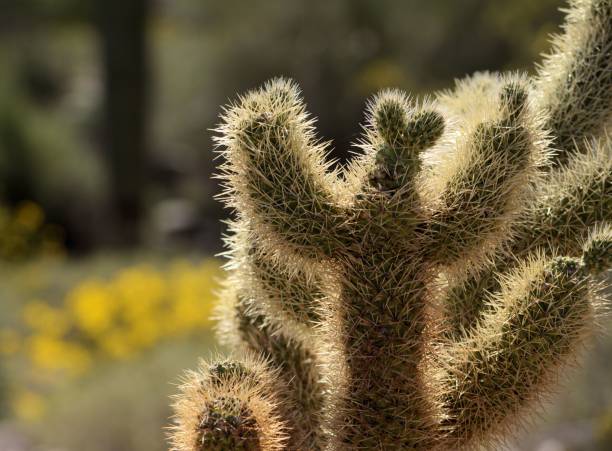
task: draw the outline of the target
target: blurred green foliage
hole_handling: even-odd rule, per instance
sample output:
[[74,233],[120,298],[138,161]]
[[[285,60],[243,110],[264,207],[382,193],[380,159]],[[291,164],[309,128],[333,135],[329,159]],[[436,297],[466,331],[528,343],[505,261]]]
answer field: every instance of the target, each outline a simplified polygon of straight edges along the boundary
[[85,151],[74,135],[74,131],[59,117],[35,108],[24,99],[13,94],[0,100],[0,177],[3,181],[1,196],[12,201],[27,199],[36,199],[51,209],[62,209],[69,201],[78,201],[79,197],[96,202],[95,195],[101,190],[102,176],[99,165],[90,152]]
[[[269,0],[258,2],[203,0],[155,1],[148,32],[152,87],[148,147],[143,167],[122,170],[146,173],[143,202],[147,208],[142,230],[146,243],[196,243],[206,249],[218,250],[220,208],[211,198],[218,188],[210,179],[213,155],[210,130],[216,123],[221,103],[275,75],[294,77],[303,88],[312,113],[318,117],[322,137],[333,140],[333,156],[343,161],[349,154],[350,145],[358,139],[364,101],[379,88],[396,86],[420,95],[452,85],[454,79],[479,70],[533,69],[533,61],[548,47],[547,36],[560,23],[559,0],[527,1],[466,0],[461,2],[402,0]],[[0,32],[0,203],[29,199],[40,203],[52,220],[66,227],[70,250],[112,241],[112,192],[105,156],[110,152],[100,138],[103,86],[98,15],[110,4],[101,0],[27,0],[4,3]],[[188,207],[184,222],[161,220],[166,202],[179,200]]]

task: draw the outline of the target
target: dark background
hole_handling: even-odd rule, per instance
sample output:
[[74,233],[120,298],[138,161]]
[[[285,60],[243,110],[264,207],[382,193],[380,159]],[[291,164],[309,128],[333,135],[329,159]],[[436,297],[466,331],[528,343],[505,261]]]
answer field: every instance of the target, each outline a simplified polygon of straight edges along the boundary
[[11,207],[26,199],[40,204],[50,221],[64,229],[66,248],[72,253],[91,252],[106,246],[114,247],[195,245],[202,251],[218,250],[220,207],[211,199],[216,188],[210,177],[213,167],[211,133],[223,103],[279,74],[298,81],[324,138],[333,140],[333,155],[343,161],[352,142],[356,141],[366,99],[382,87],[398,86],[418,95],[453,86],[453,79],[481,70],[532,70],[541,52],[548,48],[547,36],[561,21],[557,0],[486,1],[482,0],[443,1],[339,0],[194,1],[110,0],[1,0],[0,21],[0,204]]

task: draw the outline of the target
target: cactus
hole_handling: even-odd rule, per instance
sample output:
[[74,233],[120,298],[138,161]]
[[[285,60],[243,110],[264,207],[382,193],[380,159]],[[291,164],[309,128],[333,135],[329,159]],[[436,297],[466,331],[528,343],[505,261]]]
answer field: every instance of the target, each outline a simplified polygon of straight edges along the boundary
[[222,198],[236,213],[228,240],[228,276],[217,311],[220,341],[236,349],[236,357],[191,373],[177,398],[172,444],[175,451],[245,449],[333,450],[356,449],[472,449],[497,443],[510,435],[577,358],[602,314],[602,276],[612,261],[612,144],[605,127],[612,111],[612,0],[573,0],[563,35],[556,38],[553,51],[533,78],[518,74],[477,74],[429,100],[418,101],[396,90],[385,90],[370,101],[359,154],[343,169],[334,169],[326,159],[326,144],[319,141],[295,83],[279,78],[242,97],[224,111],[216,142],[225,158],[220,176],[226,189]]
[[235,450],[246,451],[273,450],[282,450],[287,439],[286,432],[282,419],[278,417],[276,411],[280,401],[272,395],[275,375],[262,360],[249,355],[238,358],[219,361],[212,365],[202,363],[197,371],[188,373],[181,387],[181,392],[175,404],[176,420],[172,434],[172,445],[176,449],[223,451]]

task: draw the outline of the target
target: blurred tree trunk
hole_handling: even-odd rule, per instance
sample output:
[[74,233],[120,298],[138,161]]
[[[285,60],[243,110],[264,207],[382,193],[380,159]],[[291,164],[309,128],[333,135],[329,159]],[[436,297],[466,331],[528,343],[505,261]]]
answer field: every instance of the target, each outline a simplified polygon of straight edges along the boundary
[[148,119],[149,95],[149,67],[147,47],[147,23],[150,10],[150,0],[96,0],[97,23],[101,39],[104,77],[104,112],[103,145],[108,164],[111,186],[112,206],[116,229],[114,233],[117,244],[130,246],[138,244],[140,236],[139,230],[143,212],[143,195],[146,183]]

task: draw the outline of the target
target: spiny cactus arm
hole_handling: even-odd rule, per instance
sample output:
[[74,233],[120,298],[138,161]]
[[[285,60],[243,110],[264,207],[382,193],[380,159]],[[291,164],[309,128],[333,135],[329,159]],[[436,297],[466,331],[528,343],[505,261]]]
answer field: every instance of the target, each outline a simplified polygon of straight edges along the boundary
[[170,435],[171,447],[172,451],[232,451],[236,450],[253,451],[284,450],[287,441],[286,428],[282,418],[277,414],[281,401],[274,392],[278,384],[275,373],[268,369],[264,361],[247,355],[242,357],[220,361],[213,364],[201,363],[197,371],[189,372],[184,379],[174,403],[175,416]]
[[536,88],[539,93],[538,106],[543,109],[548,117],[546,128],[551,131],[554,139],[552,146],[560,150],[555,159],[558,164],[564,164],[568,158],[586,138],[600,135],[611,118],[612,110],[612,0],[571,0],[563,34],[553,39],[553,51],[545,59],[538,71],[536,82]]
[[497,255],[495,262],[476,273],[454,278],[449,274],[448,287],[444,293],[443,304],[446,310],[446,315],[452,330],[451,335],[460,335],[471,328],[485,307],[488,293],[496,292],[499,288],[497,275],[505,272],[519,260],[536,251],[549,253],[553,251],[572,256],[579,256],[582,251],[581,245],[590,229],[600,223],[612,221],[612,141],[609,136],[595,141],[591,141],[583,152],[569,157],[569,162],[563,167],[551,172],[538,190],[536,201],[520,217],[515,228],[515,238],[509,247],[510,252]]
[[358,145],[363,153],[352,160],[345,174],[347,190],[352,193],[354,215],[351,216],[352,233],[356,236],[370,235],[379,231],[391,237],[395,241],[415,241],[414,227],[422,220],[425,211],[419,195],[422,152],[435,145],[445,130],[444,120],[432,102],[426,100],[419,104],[399,90],[384,90],[368,103],[363,138]]
[[230,271],[234,273],[231,277],[239,282],[243,292],[249,297],[258,299],[258,305],[271,316],[280,321],[293,321],[304,326],[312,326],[320,319],[318,307],[320,299],[324,296],[322,289],[324,284],[322,273],[308,270],[302,266],[292,265],[287,265],[281,260],[270,255],[269,251],[258,244],[258,240],[251,233],[246,221],[238,221],[231,224],[231,236],[226,240],[231,258],[227,266]]
[[432,147],[440,138],[444,130],[444,119],[431,102],[425,101],[420,105],[406,96],[401,90],[385,90],[380,93],[368,104],[365,137],[360,146],[364,152],[361,171],[365,173],[356,175],[365,186],[365,190],[372,190],[392,196],[398,196],[411,207],[416,201],[415,179],[421,168],[421,153]]
[[589,142],[583,153],[570,157],[566,169],[553,172],[538,194],[537,200],[533,208],[527,211],[523,222],[524,226],[519,229],[513,251],[517,255],[528,253],[538,247],[551,247],[567,255],[580,255],[580,244],[584,239],[589,228],[600,222],[612,220],[612,137],[605,137],[598,140]]
[[[493,441],[520,421],[524,408],[540,398],[555,379],[560,367],[571,362],[592,330],[597,308],[596,298],[587,270],[592,266],[586,266],[581,259],[565,257],[547,258],[539,257],[526,264],[505,279],[501,290],[474,330],[463,340],[449,345],[440,357],[441,369],[437,379],[440,384],[440,402],[445,412],[443,423],[443,449],[461,449]],[[591,258],[587,253],[584,260]]]
[[225,181],[226,190],[223,197],[228,206],[235,208],[250,223],[261,242],[273,252],[286,255],[288,249],[306,257],[317,258],[332,252],[342,241],[341,225],[344,218],[338,205],[338,179],[329,169],[330,163],[325,161],[326,148],[316,140],[312,121],[306,112],[297,87],[293,82],[276,78],[260,89],[249,93],[236,104],[229,107],[223,116],[223,123],[217,130],[219,134],[216,141],[226,159],[226,163],[221,166],[221,178]]
[[504,77],[497,72],[481,71],[460,79],[455,80],[455,85],[453,89],[440,91],[436,93],[436,99],[437,103],[446,116],[449,116],[453,122],[467,122],[472,121],[481,117],[483,111],[488,111],[491,107],[491,96],[500,91],[500,85],[504,83]]
[[312,345],[308,337],[267,316],[257,305],[254,300],[240,295],[240,289],[231,288],[231,282],[222,294],[218,309],[219,325],[219,338],[221,342],[239,348],[245,348],[266,358],[278,372],[278,379],[282,388],[279,394],[282,401],[280,408],[281,415],[287,426],[286,430],[289,438],[286,444],[286,450],[315,450],[323,448],[323,435],[320,422],[324,391],[315,354],[311,349]]
[[[490,102],[487,108],[476,115],[470,114],[457,140],[455,152],[449,152],[449,157],[439,165],[432,179],[433,216],[425,225],[426,233],[431,234],[431,245],[427,256],[435,263],[449,266],[460,259],[463,266],[482,264],[485,256],[498,246],[511,232],[510,224],[524,205],[531,189],[539,167],[546,157],[545,147],[547,143],[544,135],[539,126],[541,121],[533,111],[527,92],[526,81],[517,76],[498,82],[498,102]],[[479,117],[477,121],[472,120],[471,116]]]

